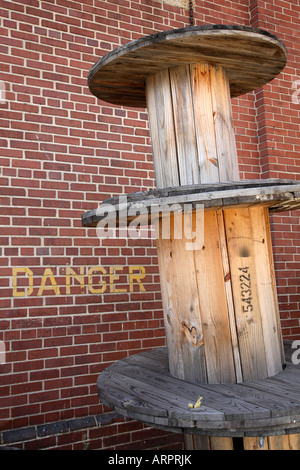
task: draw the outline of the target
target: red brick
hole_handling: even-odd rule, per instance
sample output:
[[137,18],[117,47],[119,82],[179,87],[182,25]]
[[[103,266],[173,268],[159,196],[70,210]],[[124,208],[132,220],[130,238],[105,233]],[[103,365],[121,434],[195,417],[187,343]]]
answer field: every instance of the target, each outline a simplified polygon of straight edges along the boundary
[[[6,406],[13,403],[10,426],[18,427],[49,422],[90,413],[101,408],[96,393],[96,378],[106,365],[142,349],[164,345],[161,297],[156,252],[154,240],[98,240],[95,230],[81,227],[81,213],[97,207],[100,201],[113,195],[151,188],[155,185],[146,111],[116,107],[100,101],[89,92],[87,84],[88,71],[97,58],[119,45],[146,34],[187,24],[188,11],[166,3],[121,0],[114,2],[84,0],[56,2],[26,2],[1,1],[3,23],[0,53],[4,67],[0,78],[6,82],[9,104],[1,109],[2,145],[1,212],[3,216],[0,241],[4,248],[0,277],[2,300],[2,332],[8,345],[7,380],[12,382],[12,399]],[[282,177],[297,179],[300,147],[298,143],[299,106],[292,103],[291,94],[300,52],[296,33],[299,28],[298,7],[290,2],[272,0],[270,5],[258,0],[250,13],[249,2],[215,1],[212,9],[208,4],[195,3],[194,13],[196,24],[228,22],[273,29],[293,52],[285,71],[271,84],[256,92],[233,100],[241,178]],[[299,262],[298,211],[291,217],[286,213],[275,216],[273,244],[281,314],[284,335],[299,338]],[[146,267],[145,292],[110,293],[109,284],[104,295],[88,292],[88,267],[125,266],[139,264]],[[149,429],[144,432],[142,424],[132,421],[118,426],[110,425],[90,433],[91,446],[131,449],[147,445],[170,446],[177,441]],[[10,266],[29,267],[34,273],[34,292],[28,297],[11,297],[11,270]],[[82,432],[29,443],[27,448],[82,447]],[[51,289],[38,298],[37,291],[46,267],[51,267],[60,292],[59,297]],[[70,295],[66,295],[65,272],[69,265],[79,276],[83,268],[84,289],[76,278],[71,280]],[[128,288],[128,279],[121,272],[116,287]],[[22,394],[22,385],[29,395]]]

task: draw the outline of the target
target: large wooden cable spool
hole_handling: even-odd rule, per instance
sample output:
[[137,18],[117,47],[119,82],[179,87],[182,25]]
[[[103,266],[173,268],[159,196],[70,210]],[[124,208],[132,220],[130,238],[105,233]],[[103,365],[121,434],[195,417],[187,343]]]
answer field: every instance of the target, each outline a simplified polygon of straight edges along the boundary
[[[194,204],[189,212],[180,210],[172,214],[161,212],[153,219],[157,232],[157,241],[168,355],[168,372],[172,377],[195,384],[239,384],[270,378],[282,372],[285,365],[276,290],[269,220],[269,210],[286,210],[300,206],[299,193],[300,185],[292,181],[280,181],[240,182],[231,107],[231,97],[246,93],[259,87],[275,78],[286,65],[286,49],[278,38],[267,32],[239,26],[210,25],[163,32],[134,41],[110,53],[95,64],[89,75],[89,88],[98,98],[120,105],[142,107],[147,106],[148,111],[156,182],[156,195],[150,192],[138,195],[139,203],[150,209],[164,197],[166,204],[177,203],[181,208],[190,201]],[[100,219],[96,210],[83,215],[83,226],[95,226]],[[200,225],[204,235],[202,244],[187,249],[192,236]],[[164,238],[162,229],[167,217],[171,224],[170,236]],[[201,446],[198,438],[185,440],[188,446]],[[176,237],[175,232],[180,228],[184,236]],[[99,394],[107,400],[107,392],[99,390]],[[134,196],[127,204],[134,204]],[[102,385],[108,386],[107,377]]]

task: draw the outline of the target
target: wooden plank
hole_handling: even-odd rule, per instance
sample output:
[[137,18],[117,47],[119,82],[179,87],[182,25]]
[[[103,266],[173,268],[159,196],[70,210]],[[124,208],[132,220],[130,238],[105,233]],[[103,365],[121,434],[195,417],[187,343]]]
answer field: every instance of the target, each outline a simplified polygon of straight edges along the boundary
[[275,417],[284,416],[288,414],[292,415],[300,412],[300,399],[289,398],[287,394],[281,393],[274,393],[274,390],[271,386],[269,389],[267,381],[261,381],[257,387],[253,382],[241,384],[238,384],[233,387],[229,385],[220,385],[217,390],[226,396],[234,398],[234,400],[240,400],[244,403],[251,403],[266,410],[270,410],[270,414]]
[[[194,382],[206,382],[206,367],[203,344],[203,336],[199,305],[198,294],[193,252],[185,249],[186,244],[191,241],[184,236],[183,221],[181,214],[177,215],[171,214],[170,219],[172,231],[169,238],[160,238],[157,242],[158,255],[162,289],[162,296],[167,343],[169,352],[169,363],[171,375],[186,380]],[[175,236],[182,231],[182,238],[176,239]]]
[[289,444],[289,450],[300,450],[300,434],[290,434],[289,436],[288,434]]
[[271,240],[270,236],[268,218],[268,209],[261,207],[253,207],[249,209],[249,214],[253,240],[253,249],[254,265],[256,281],[256,287],[258,302],[258,307],[261,314],[262,328],[267,370],[267,375],[272,376],[282,370],[283,358],[283,347],[282,343],[280,321],[275,280]]
[[228,437],[210,437],[211,450],[234,450],[232,438]]
[[284,370],[284,371],[277,374],[276,376],[276,380],[277,380],[284,383],[293,384],[297,386],[299,386],[300,384],[299,365],[288,364],[288,365]]
[[211,63],[226,68],[229,72],[232,96],[243,94],[259,87],[271,80],[282,70],[286,63],[286,50],[282,42],[275,36],[268,33],[243,26],[221,25],[204,25],[191,28],[183,28],[160,32],[131,42],[111,52],[98,61],[92,68],[89,74],[88,81],[91,92],[105,101],[130,106],[145,107],[145,83],[148,76],[163,69],[193,63]]
[[267,369],[263,338],[261,311],[260,312],[257,287],[256,270],[254,255],[253,238],[249,209],[245,208],[237,208],[224,210],[224,216],[231,276],[233,294],[240,353],[243,375],[244,380],[253,380],[267,376]]
[[169,73],[167,69],[153,75],[148,78],[146,87],[147,91],[147,104],[149,120],[155,175],[156,184],[157,188],[162,188],[170,186],[176,186],[180,184],[178,169],[176,142],[175,134],[174,121],[172,109],[172,100]]
[[279,351],[281,358],[276,360],[281,361],[282,366],[286,363],[284,347],[282,335],[281,322],[279,309],[277,295],[276,280],[274,263],[273,256],[273,251],[272,244],[273,244],[271,236],[270,218],[269,216],[270,210],[268,211],[265,207],[264,213],[266,242],[268,250],[268,254],[270,271],[270,275],[271,279],[270,280],[273,291],[274,304],[275,328],[277,331],[277,335],[278,339],[277,339],[279,347]]
[[274,436],[268,436],[268,442],[269,450],[290,450],[289,439],[290,438],[286,435],[278,435]]
[[192,434],[186,433],[184,435],[185,450],[210,450],[210,438],[207,436],[201,436],[196,434]]
[[[145,398],[150,397],[155,404],[159,398],[162,400],[164,409],[169,409],[169,415],[172,417],[185,417],[186,419],[203,420],[210,420],[212,426],[214,421],[224,420],[224,415],[227,421],[250,420],[265,418],[269,419],[271,415],[269,407],[262,407],[253,400],[249,399],[245,400],[232,390],[220,385],[213,386],[208,384],[202,385],[198,385],[187,382],[168,376],[150,371],[138,366],[132,367],[128,364],[115,364],[110,368],[113,372],[118,375],[122,388],[125,383],[136,386],[141,394],[145,394]],[[187,407],[189,402],[195,403],[200,395],[203,397],[203,403],[199,409],[191,410]]]
[[221,253],[222,258],[223,274],[224,281],[225,285],[227,304],[232,346],[235,369],[236,380],[238,384],[239,383],[243,382],[241,363],[238,340],[236,328],[235,312],[232,291],[230,268],[227,249],[227,245],[225,232],[223,212],[219,210],[215,213],[217,213],[217,220]]
[[219,175],[217,151],[215,137],[215,133],[211,94],[212,94],[210,76],[210,68],[208,64],[190,64],[191,83],[193,100],[193,108],[195,131],[196,135],[198,156],[200,171],[200,177],[201,183],[214,183],[219,181]]
[[[175,431],[186,429],[200,434],[223,437],[228,436],[238,436],[257,437],[264,433],[268,434],[287,433],[294,434],[299,432],[300,424],[300,399],[296,394],[297,387],[281,381],[278,390],[268,385],[278,379],[265,379],[246,384],[211,384],[197,385],[174,378],[168,373],[156,371],[147,367],[147,352],[143,352],[144,364],[131,364],[131,357],[127,358],[112,365],[101,374],[98,380],[99,395],[106,405],[124,415],[158,427],[164,426]],[[195,402],[199,395],[203,397],[201,407],[193,410],[187,406],[188,402]],[[297,438],[290,437],[294,440],[293,447],[297,446]],[[165,352],[161,348],[157,357]],[[154,356],[150,354],[150,363]],[[285,375],[285,371],[277,375]]]
[[226,72],[223,68],[217,67],[210,68],[211,84],[211,91],[212,109],[214,118],[214,122],[216,145],[219,175],[218,181],[230,181],[239,180],[239,174],[237,154],[235,139],[233,128],[233,121],[231,107],[229,84]]
[[[225,418],[223,413],[207,405],[201,406],[201,410],[193,411],[188,407],[189,402],[195,402],[201,393],[201,389],[191,391],[177,380],[170,377],[167,378],[160,374],[154,374],[148,371],[146,372],[140,367],[133,367],[127,364],[117,365],[111,367],[105,376],[99,380],[99,389],[101,389],[101,395],[110,396],[110,386],[119,393],[112,394],[111,400],[115,400],[114,404],[120,407],[122,406],[122,393],[126,399],[126,403],[124,407],[127,411],[132,410],[140,413],[158,416],[168,416],[170,420],[175,419],[185,421],[185,426],[188,427],[194,426],[193,422],[199,417],[199,412],[203,421],[221,421]],[[176,384],[177,393],[171,393],[172,384]],[[133,397],[132,402],[128,397]],[[151,405],[148,412],[148,404]]]
[[[231,182],[216,182],[208,184],[195,184],[182,186],[172,187],[157,188],[145,191],[141,191],[134,193],[130,193],[126,195],[127,203],[136,202],[141,202],[148,199],[159,199],[169,197],[177,196],[198,194],[205,199],[206,192],[210,199],[215,196],[219,199],[218,192],[222,192],[222,197],[228,197],[233,198],[237,197],[246,190],[245,194],[250,196],[257,195],[262,197],[267,196],[270,192],[278,197],[282,192],[296,194],[300,193],[300,183],[295,180],[289,180],[268,178],[264,180],[246,180]],[[119,204],[119,196],[104,200],[104,203],[112,205]],[[200,197],[199,201],[203,200]]]
[[[169,352],[169,366],[171,375],[178,377],[183,377],[184,373],[183,357],[182,356],[181,350],[178,346],[180,343],[180,320],[178,316],[178,308],[177,297],[173,295],[174,291],[174,273],[172,255],[172,243],[170,239],[157,238],[157,243],[156,241],[160,276],[163,309],[164,313],[164,321],[167,347]],[[157,233],[161,231],[161,220],[156,220],[155,229]]]
[[[232,123],[230,93],[227,75],[221,68],[216,68],[212,66],[195,64],[191,66],[174,67],[155,74],[147,80],[147,95],[154,164],[158,187],[175,185],[178,177],[181,185],[185,185],[220,181],[229,181],[238,180],[239,176],[235,141]],[[170,95],[170,86],[172,91]]]
[[[180,185],[196,184],[201,182],[196,138],[195,133],[195,122],[194,118],[192,96],[190,84],[190,71],[188,66],[182,66],[169,69],[172,94],[173,107],[172,109],[174,117],[178,162]],[[167,111],[171,112],[171,108]]]
[[185,450],[234,450],[233,443],[233,439],[224,437],[217,437],[201,436],[201,435],[185,433],[184,438]]
[[126,410],[137,411],[146,413],[150,415],[163,416],[168,416],[167,410],[163,408],[158,400],[149,400],[138,390],[140,389],[134,387],[134,383],[120,379],[120,376],[113,369],[109,369],[102,373],[98,383],[98,388],[101,393],[102,398],[104,398],[112,404]]
[[204,216],[204,245],[199,249],[194,251],[194,262],[197,281],[201,320],[202,320],[208,383],[232,383],[236,382],[235,368],[234,363],[230,329],[230,325],[223,271],[217,215],[215,211],[205,211]]
[[126,359],[124,359],[125,362],[129,362],[134,365],[140,365],[150,370],[160,372],[166,375],[169,375],[169,368],[168,357],[166,354],[166,361],[161,361],[151,358],[147,357],[147,361],[145,361],[145,357],[141,354],[136,354]]
[[[299,383],[289,380],[285,382],[281,381],[278,377],[278,375],[271,378],[265,379],[261,381],[255,381],[251,382],[251,386],[256,389],[261,390],[268,393],[274,397],[279,396],[281,400],[285,397],[285,400],[291,400],[292,404],[299,404],[300,400],[300,394]],[[286,406],[289,401],[285,401]],[[287,377],[287,374],[284,375]]]

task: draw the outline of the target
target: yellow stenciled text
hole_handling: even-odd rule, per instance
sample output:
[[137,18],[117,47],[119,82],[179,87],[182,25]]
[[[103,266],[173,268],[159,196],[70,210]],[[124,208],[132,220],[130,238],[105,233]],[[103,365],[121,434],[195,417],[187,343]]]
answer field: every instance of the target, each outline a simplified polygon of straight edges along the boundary
[[143,292],[147,291],[142,281],[145,277],[145,266],[112,266],[106,267],[100,266],[84,267],[82,266],[77,268],[68,266],[63,268],[63,274],[58,274],[56,269],[52,268],[45,268],[42,274],[34,272],[34,268],[22,267],[16,267],[12,268],[12,285],[13,297],[25,297],[33,295],[41,296],[46,295],[71,295],[75,286],[77,291],[79,286],[81,293],[102,294],[106,292],[113,293],[121,293],[138,291]]

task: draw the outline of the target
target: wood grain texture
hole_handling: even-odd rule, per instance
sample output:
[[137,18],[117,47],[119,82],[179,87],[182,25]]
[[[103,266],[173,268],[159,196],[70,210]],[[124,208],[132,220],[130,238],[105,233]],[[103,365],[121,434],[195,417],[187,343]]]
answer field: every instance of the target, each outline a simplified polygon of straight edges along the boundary
[[[171,204],[179,204],[183,208],[185,203],[194,204],[203,204],[205,209],[211,209],[230,207],[234,207],[238,205],[251,206],[260,204],[269,208],[270,212],[281,212],[295,208],[300,208],[300,182],[291,180],[269,179],[264,180],[245,180],[238,182],[226,182],[210,184],[190,185],[183,187],[172,187],[150,190],[143,192],[134,193],[126,195],[126,201],[124,208],[126,217],[121,219],[122,223],[128,224],[136,217],[133,215],[127,217],[128,212],[134,213],[135,209],[142,209],[147,215],[145,218],[145,225],[151,224],[151,212],[155,207],[163,211],[165,207],[168,211]],[[107,222],[111,218],[117,217],[116,223],[119,224],[119,208],[120,198],[118,196],[105,200],[99,208],[86,212],[82,216],[82,222],[83,226],[90,227],[94,226],[105,217]]]
[[147,100],[153,156],[156,179],[156,186],[160,188],[177,185],[183,186],[204,183],[214,183],[220,181],[232,181],[239,180],[239,173],[232,119],[229,85],[226,72],[221,68],[208,65],[193,64],[170,68],[155,74],[146,80]]
[[193,97],[190,85],[190,73],[189,66],[182,66],[178,67],[174,67],[170,69],[170,79],[172,91],[172,95],[173,107],[172,111],[174,116],[176,140],[178,152],[178,165],[180,176],[180,186],[192,184],[197,184],[201,182],[201,178],[198,157],[198,152],[195,133],[195,122],[193,108]]
[[[172,215],[170,219],[172,230],[169,238],[160,237],[157,242],[159,265],[161,275],[162,295],[164,310],[164,319],[168,348],[170,352],[169,363],[171,374],[176,377],[197,383],[207,381],[207,374],[205,360],[205,352],[199,302],[197,279],[193,251],[185,251],[185,244],[189,242],[189,238],[175,239],[175,229],[183,230],[183,221],[181,215]],[[189,229],[193,230],[191,224]]]
[[201,183],[215,182],[219,181],[219,169],[216,142],[215,125],[212,104],[212,93],[211,76],[210,71],[212,67],[207,64],[190,64],[191,84],[193,99],[193,107],[195,127],[195,132],[197,141],[198,155],[201,178]]
[[172,98],[170,85],[169,70],[167,69],[151,76],[147,80],[147,102],[153,157],[156,185],[159,188],[173,186],[177,186],[180,184],[175,133]]
[[255,263],[256,283],[259,307],[261,314],[263,338],[268,376],[274,375],[280,371],[284,362],[279,310],[278,306],[276,285],[275,282],[275,272],[272,253],[272,243],[270,234],[269,217],[268,209],[263,207],[256,207],[254,208],[249,208],[249,213],[253,239],[253,252]]
[[224,216],[233,298],[235,309],[236,326],[238,338],[243,378],[245,381],[275,375],[283,368],[282,341],[273,263],[269,224],[268,219],[268,209],[259,206],[254,207],[230,209],[224,210]]
[[264,341],[262,326],[262,314],[268,314],[268,312],[261,312],[259,304],[259,297],[257,275],[255,261],[254,246],[255,242],[252,231],[249,209],[245,208],[237,208],[224,211],[224,217],[230,267],[237,330],[240,352],[241,362],[244,380],[252,380],[267,376],[267,367],[265,354]]
[[211,450],[234,450],[232,438],[216,437],[211,437],[210,440],[210,446]]
[[[167,351],[164,347],[157,350],[147,351],[124,359],[110,366],[101,373],[98,379],[98,393],[103,402],[124,416],[142,421],[152,426],[177,432],[183,431],[198,436],[227,437],[254,437],[273,436],[277,434],[286,435],[290,448],[299,447],[300,419],[300,367],[287,361],[287,368],[269,379],[262,379],[242,384],[195,384],[172,377],[169,373]],[[195,403],[199,396],[203,397],[201,407],[193,410],[188,407],[188,403]],[[276,446],[287,445],[279,443],[271,444]]]
[[[236,377],[233,353],[230,322],[228,312],[220,245],[217,215],[214,210],[203,213],[204,219],[200,219],[199,212],[195,212],[191,215],[185,214],[184,220],[180,214],[171,217],[171,225],[182,224],[181,232],[184,236],[177,240],[172,232],[168,239],[160,236],[157,241],[166,337],[169,351],[170,368],[171,374],[176,377],[198,383],[236,383]],[[196,232],[203,228],[204,223],[204,245],[198,241],[198,245],[192,251],[185,248]],[[187,224],[188,216],[191,220]]]
[[219,235],[219,239],[223,271],[223,276],[226,294],[227,305],[232,347],[235,368],[236,382],[240,384],[243,380],[241,361],[239,347],[236,324],[234,302],[232,290],[230,267],[228,255],[227,244],[224,221],[224,215],[222,210],[217,210],[217,220]]
[[160,32],[131,42],[111,52],[99,60],[91,69],[88,78],[89,89],[92,93],[102,100],[120,105],[146,107],[145,82],[149,76],[164,69],[194,63],[207,63],[226,68],[228,72],[231,96],[237,96],[256,89],[275,78],[286,65],[286,50],[284,44],[275,36],[265,31],[242,26],[230,25],[203,25]]
[[232,116],[229,83],[227,72],[222,67],[210,67],[211,85],[211,95],[215,134],[219,175],[218,181],[239,181],[239,176],[238,162],[235,138],[233,127],[233,120]]
[[205,211],[204,216],[204,245],[197,250],[193,250],[196,277],[197,281],[201,320],[202,320],[208,383],[236,383],[236,378],[230,329],[230,323],[227,302],[222,263],[221,245],[219,234],[217,215],[215,211]]
[[269,446],[268,445],[268,438],[264,437],[244,437],[243,440],[243,444],[244,450],[268,450]]

